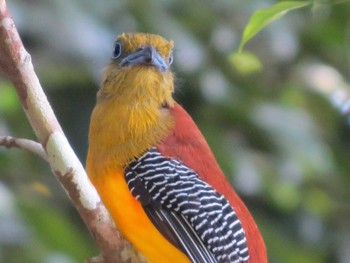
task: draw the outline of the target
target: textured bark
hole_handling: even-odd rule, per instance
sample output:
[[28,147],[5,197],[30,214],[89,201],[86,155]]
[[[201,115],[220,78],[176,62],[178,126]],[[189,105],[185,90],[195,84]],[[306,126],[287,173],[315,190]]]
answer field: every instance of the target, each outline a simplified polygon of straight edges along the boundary
[[0,137],[0,145],[8,147],[15,147],[29,150],[37,154],[48,161],[54,173],[65,190],[91,233],[95,239],[97,244],[101,251],[101,255],[87,261],[92,263],[95,262],[105,263],[110,262],[145,262],[142,256],[137,252],[133,248],[126,240],[122,238],[101,201],[96,191],[88,179],[83,167],[74,153],[65,137],[52,109],[49,104],[34,70],[30,56],[25,49],[23,45],[12,18],[7,8],[5,0],[0,0],[0,70],[4,72],[13,83],[19,97],[24,111],[42,147],[34,142],[23,139],[17,139],[10,137]]

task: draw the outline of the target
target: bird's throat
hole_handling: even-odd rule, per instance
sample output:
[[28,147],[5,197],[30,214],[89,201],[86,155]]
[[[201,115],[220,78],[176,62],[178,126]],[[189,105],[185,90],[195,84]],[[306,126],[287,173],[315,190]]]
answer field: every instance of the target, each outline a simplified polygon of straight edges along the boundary
[[[127,91],[123,91],[125,95],[118,95],[108,97],[107,99],[99,100],[93,111],[91,118],[89,137],[89,147],[87,167],[90,176],[112,169],[119,169],[123,168],[132,160],[138,157],[142,154],[149,148],[156,145],[161,142],[173,127],[173,120],[168,108],[174,105],[169,87],[164,87],[158,82],[156,88],[147,82],[139,83],[140,87],[135,87],[131,90],[135,93],[132,94]],[[90,170],[89,163],[94,163],[94,165]],[[134,85],[138,83],[128,83]],[[97,172],[91,171],[92,169]]]

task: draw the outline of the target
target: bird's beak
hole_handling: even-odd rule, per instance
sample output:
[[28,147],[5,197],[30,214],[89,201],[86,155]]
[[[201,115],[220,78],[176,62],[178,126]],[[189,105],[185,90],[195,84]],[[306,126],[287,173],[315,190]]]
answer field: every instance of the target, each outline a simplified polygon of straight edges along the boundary
[[126,57],[120,62],[120,66],[128,66],[140,64],[144,64],[154,66],[161,71],[165,71],[169,68],[163,57],[151,46],[145,46],[134,52],[130,54]]

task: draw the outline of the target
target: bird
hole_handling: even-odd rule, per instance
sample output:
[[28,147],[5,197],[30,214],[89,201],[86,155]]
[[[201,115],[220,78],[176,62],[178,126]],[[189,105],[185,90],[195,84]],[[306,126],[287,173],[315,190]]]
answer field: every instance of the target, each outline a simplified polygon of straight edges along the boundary
[[101,86],[97,93],[96,104],[91,115],[89,133],[89,145],[86,163],[86,169],[91,182],[95,187],[121,234],[146,258],[147,262],[158,263],[168,262],[173,263],[191,262],[198,263],[232,262],[267,263],[266,248],[261,234],[253,218],[245,205],[227,180],[202,134],[191,117],[173,97],[175,89],[174,74],[171,69],[173,58],[174,42],[155,34],[143,33],[122,33],[115,41],[110,62],[104,71]]

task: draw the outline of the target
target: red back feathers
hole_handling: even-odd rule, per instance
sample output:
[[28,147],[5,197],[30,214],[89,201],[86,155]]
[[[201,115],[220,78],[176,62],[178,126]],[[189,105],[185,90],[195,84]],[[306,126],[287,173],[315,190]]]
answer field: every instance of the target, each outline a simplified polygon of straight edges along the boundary
[[190,168],[196,171],[200,177],[226,197],[235,210],[242,224],[246,234],[249,249],[250,263],[267,263],[267,258],[265,245],[257,226],[253,218],[245,205],[233,189],[217,163],[215,158],[202,134],[192,119],[184,109],[177,104],[170,110],[175,120],[175,125],[172,131],[158,147],[161,153],[167,156],[175,158],[180,160]]

